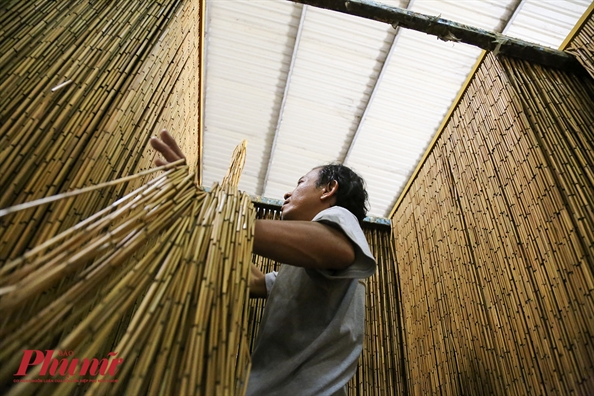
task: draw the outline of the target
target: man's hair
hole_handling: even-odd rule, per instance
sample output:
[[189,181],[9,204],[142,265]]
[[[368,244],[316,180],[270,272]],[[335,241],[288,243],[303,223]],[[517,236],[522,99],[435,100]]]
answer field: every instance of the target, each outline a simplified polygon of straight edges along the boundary
[[319,167],[318,179],[316,183],[316,187],[320,187],[328,184],[333,181],[338,182],[338,189],[335,195],[337,199],[335,205],[343,207],[355,215],[360,223],[364,219],[368,210],[368,195],[365,186],[364,180],[357,174],[349,168],[341,164],[334,164],[323,165]]

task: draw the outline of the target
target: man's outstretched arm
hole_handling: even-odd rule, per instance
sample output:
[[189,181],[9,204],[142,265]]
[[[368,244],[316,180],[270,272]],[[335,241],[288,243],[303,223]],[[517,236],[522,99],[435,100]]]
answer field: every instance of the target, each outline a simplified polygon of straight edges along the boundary
[[342,231],[333,227],[319,222],[303,221],[256,220],[253,252],[260,255],[283,263],[306,268],[340,270],[349,266],[355,261],[355,250],[350,240]]

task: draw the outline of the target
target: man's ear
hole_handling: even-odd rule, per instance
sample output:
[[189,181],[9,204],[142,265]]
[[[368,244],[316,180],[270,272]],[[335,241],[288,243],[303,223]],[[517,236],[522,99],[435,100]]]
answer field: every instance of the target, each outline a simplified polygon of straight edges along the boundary
[[327,184],[324,188],[324,191],[321,197],[322,200],[325,200],[334,197],[338,190],[339,185],[338,184],[337,180],[333,180]]

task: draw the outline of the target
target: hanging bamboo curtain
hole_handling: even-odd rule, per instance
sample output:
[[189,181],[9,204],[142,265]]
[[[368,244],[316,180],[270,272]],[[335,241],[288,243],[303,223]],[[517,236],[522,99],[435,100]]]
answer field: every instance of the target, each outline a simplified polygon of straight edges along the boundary
[[577,33],[569,42],[565,50],[570,53],[574,54],[578,60],[594,79],[594,13],[594,7],[591,5],[588,11],[589,15],[579,29]]
[[[0,18],[3,28],[0,36],[0,162],[1,208],[122,177],[149,168],[152,163],[152,151],[146,149],[149,137],[167,127],[181,143],[191,168],[195,169],[197,148],[198,68],[197,44],[198,36],[198,2],[165,0],[161,2],[94,2],[75,0],[58,2],[46,0],[28,1],[9,0],[3,3]],[[30,247],[59,233],[108,205],[116,198],[142,185],[146,180],[141,179],[108,188],[96,194],[24,211],[0,220],[0,263],[20,256]]]
[[[254,298],[249,301],[249,320],[248,337],[250,345],[250,353],[254,349],[258,334],[258,330],[266,303],[266,299]],[[254,254],[252,257],[252,261],[264,274],[274,271],[278,271],[280,268],[280,263],[270,259]],[[276,220],[280,220],[280,210],[262,205],[256,205],[256,215],[258,219]]]
[[402,395],[407,393],[404,368],[405,364],[405,348],[402,329],[401,300],[400,288],[398,278],[398,268],[393,255],[390,231],[382,227],[368,225],[363,227],[365,235],[378,266],[375,274],[366,280],[366,323],[363,350],[356,373],[347,386],[347,392],[350,396],[375,395]]
[[594,161],[594,81],[585,74],[571,74],[505,58],[498,59],[488,54],[476,73],[438,141],[392,219],[396,257],[399,269],[403,308],[409,390],[413,395],[439,394],[590,394],[594,389],[594,351],[592,335],[594,331],[594,254],[594,225],[592,216],[594,181],[591,165]]

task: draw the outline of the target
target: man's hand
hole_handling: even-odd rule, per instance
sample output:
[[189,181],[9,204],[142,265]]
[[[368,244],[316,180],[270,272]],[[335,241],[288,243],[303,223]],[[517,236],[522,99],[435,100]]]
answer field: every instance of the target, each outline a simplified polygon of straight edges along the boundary
[[154,163],[158,166],[162,166],[179,160],[185,157],[173,137],[166,130],[162,130],[159,137],[151,137],[150,142],[151,146],[162,155],[165,159],[157,158]]
[[251,270],[249,280],[249,289],[250,297],[255,298],[266,298],[267,296],[266,284],[265,280],[265,276],[252,262],[251,266]]

